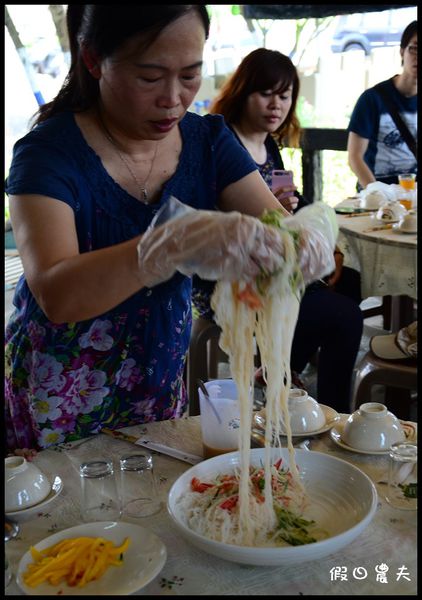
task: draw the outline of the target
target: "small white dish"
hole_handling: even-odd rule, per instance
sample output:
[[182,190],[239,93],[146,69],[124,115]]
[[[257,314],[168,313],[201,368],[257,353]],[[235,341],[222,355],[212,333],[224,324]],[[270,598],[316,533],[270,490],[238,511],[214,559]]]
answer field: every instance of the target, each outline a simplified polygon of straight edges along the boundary
[[147,585],[161,570],[166,562],[167,554],[166,548],[162,541],[150,530],[132,523],[118,522],[95,522],[76,526],[56,533],[42,540],[33,547],[40,551],[65,539],[84,536],[89,537],[102,537],[116,544],[121,544],[126,537],[130,537],[130,545],[125,553],[122,565],[118,567],[111,566],[98,580],[92,581],[83,587],[71,587],[64,583],[54,585],[43,583],[35,587],[28,587],[23,580],[23,575],[26,571],[27,567],[33,560],[29,549],[24,555],[20,561],[17,572],[16,581],[21,590],[28,595],[94,595],[98,596],[113,595],[130,595]]
[[[331,439],[339,446],[344,449],[352,452],[369,455],[388,455],[390,450],[376,451],[367,451],[352,447],[346,444],[342,439],[343,430],[346,418],[342,418],[330,431]],[[405,434],[406,441],[417,442],[417,432],[413,426],[404,421],[400,420],[403,429]]]
[[[340,415],[332,408],[323,404],[319,404],[325,416],[325,425],[322,427],[314,431],[309,431],[305,433],[300,433],[292,432],[293,437],[306,437],[311,435],[314,436],[319,435],[325,432],[330,430],[340,419]],[[266,422],[265,417],[265,409],[263,412],[261,411],[256,412],[253,418],[253,425],[261,429],[265,432],[265,426]]]
[[32,462],[27,461],[23,456],[10,456],[4,459],[5,511],[10,512],[25,509],[35,505],[41,502],[47,497],[51,490],[51,485],[46,475]]
[[55,476],[51,487],[51,491],[45,499],[36,505],[16,511],[6,512],[5,515],[16,522],[24,522],[34,518],[41,512],[45,512],[47,506],[49,506],[60,494],[63,488],[62,480],[58,475]]

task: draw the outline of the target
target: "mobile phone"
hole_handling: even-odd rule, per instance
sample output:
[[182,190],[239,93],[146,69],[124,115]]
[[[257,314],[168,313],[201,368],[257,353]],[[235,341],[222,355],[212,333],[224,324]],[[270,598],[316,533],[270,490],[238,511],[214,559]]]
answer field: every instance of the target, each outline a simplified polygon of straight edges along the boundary
[[[272,170],[272,182],[271,186],[272,192],[282,186],[289,185],[293,185],[293,172],[290,170]],[[282,196],[289,196],[293,194],[293,192],[287,192]]]

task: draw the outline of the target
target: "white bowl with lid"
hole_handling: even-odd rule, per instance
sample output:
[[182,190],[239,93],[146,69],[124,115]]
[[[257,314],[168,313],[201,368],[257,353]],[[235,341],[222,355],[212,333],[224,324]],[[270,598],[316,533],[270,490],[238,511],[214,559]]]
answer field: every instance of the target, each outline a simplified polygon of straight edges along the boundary
[[417,231],[417,213],[414,209],[405,214],[401,217],[398,226],[398,228],[403,231],[413,232],[412,233]]
[[5,457],[5,512],[7,513],[28,508],[42,502],[49,494],[51,490],[51,485],[47,476],[33,463],[27,461],[24,457],[18,456]]
[[373,210],[377,209],[384,204],[388,202],[388,198],[382,191],[378,190],[374,190],[368,191],[369,190],[364,190],[361,197],[360,202],[360,206],[366,209]]
[[352,448],[364,451],[387,451],[393,443],[405,440],[405,434],[400,422],[394,414],[389,411],[385,405],[375,402],[370,402],[361,405],[358,410],[352,413],[344,423],[343,431],[341,437],[341,441]]
[[[304,390],[297,388],[292,388],[289,392],[288,403],[288,407],[290,418],[290,425],[292,434],[298,434],[307,433],[321,429],[326,424],[326,417],[319,403],[314,399]],[[285,432],[286,430],[283,422],[282,428]]]

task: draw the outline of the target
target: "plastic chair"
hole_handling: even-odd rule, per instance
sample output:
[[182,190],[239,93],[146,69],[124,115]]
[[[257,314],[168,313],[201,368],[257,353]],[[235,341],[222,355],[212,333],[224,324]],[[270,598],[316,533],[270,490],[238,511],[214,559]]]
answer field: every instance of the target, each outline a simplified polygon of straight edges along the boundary
[[200,415],[197,379],[201,379],[205,381],[218,378],[218,364],[219,360],[229,361],[227,357],[218,347],[218,342],[221,331],[220,327],[214,323],[202,318],[193,320],[193,322],[187,360],[187,387],[189,402],[189,416]]
[[[363,403],[371,400],[371,388],[375,385],[382,385],[386,387],[385,403],[392,412],[398,417],[404,419],[409,418],[409,411],[411,398],[410,391],[417,389],[417,367],[416,362],[410,359],[401,361],[386,360],[378,358],[372,351],[368,351],[359,364],[357,370],[355,377],[351,403],[351,412],[357,409]],[[408,390],[408,395],[401,394],[390,388],[397,388]]]
[[363,315],[363,319],[372,318],[370,317],[381,315],[383,318],[383,329],[387,330],[391,330],[392,304],[392,296],[385,296],[381,298],[381,304],[367,309],[362,310]]

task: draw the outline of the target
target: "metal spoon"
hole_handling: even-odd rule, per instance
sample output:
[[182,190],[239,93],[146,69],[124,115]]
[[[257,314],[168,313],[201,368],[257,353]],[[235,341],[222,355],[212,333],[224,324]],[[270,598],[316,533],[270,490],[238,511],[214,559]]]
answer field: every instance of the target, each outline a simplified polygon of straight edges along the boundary
[[15,522],[6,517],[5,520],[5,542],[7,542],[14,538],[18,535],[20,529],[19,525]]
[[201,379],[197,379],[197,383],[209,403],[211,408],[215,415],[219,424],[222,424],[222,421],[210,397],[206,387],[204,383]]

